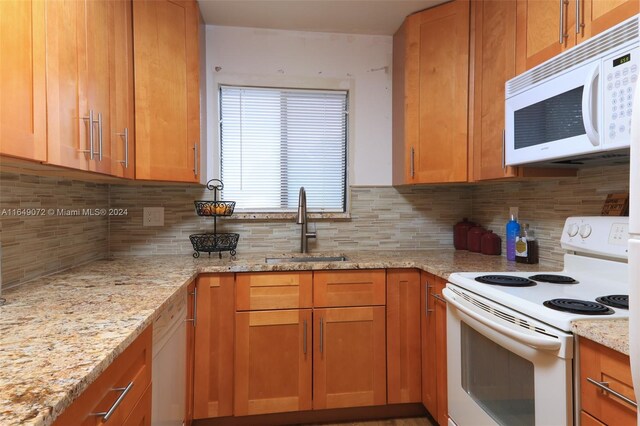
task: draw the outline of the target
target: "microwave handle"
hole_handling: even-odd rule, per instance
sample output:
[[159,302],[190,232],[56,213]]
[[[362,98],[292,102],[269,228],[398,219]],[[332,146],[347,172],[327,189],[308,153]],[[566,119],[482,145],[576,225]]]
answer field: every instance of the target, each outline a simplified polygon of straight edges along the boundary
[[588,75],[584,87],[582,101],[583,122],[587,137],[593,146],[598,146],[600,142],[599,134],[594,121],[594,117],[592,113],[592,104],[594,106],[593,97],[598,95],[598,91],[596,85],[596,80],[599,74],[600,64],[598,63]]

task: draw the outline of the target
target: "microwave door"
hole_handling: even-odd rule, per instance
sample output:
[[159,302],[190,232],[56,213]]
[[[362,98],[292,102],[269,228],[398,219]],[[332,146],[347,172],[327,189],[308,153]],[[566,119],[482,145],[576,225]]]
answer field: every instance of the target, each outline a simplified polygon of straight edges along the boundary
[[505,148],[506,165],[547,163],[578,155],[587,154],[600,149],[600,116],[599,87],[600,61],[594,61],[529,87],[506,99],[505,118],[506,127]]

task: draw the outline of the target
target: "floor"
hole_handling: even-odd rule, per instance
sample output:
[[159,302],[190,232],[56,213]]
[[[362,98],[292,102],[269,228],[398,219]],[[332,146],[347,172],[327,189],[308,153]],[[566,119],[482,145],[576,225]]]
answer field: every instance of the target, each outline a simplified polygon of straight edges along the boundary
[[426,417],[421,417],[419,418],[411,418],[397,419],[379,420],[371,421],[353,422],[326,424],[321,426],[435,426],[435,423],[433,423]]

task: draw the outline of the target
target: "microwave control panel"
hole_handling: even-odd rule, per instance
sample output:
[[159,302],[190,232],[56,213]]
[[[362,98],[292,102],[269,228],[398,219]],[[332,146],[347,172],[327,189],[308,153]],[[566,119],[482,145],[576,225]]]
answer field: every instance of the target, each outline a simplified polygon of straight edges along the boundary
[[628,145],[630,141],[631,120],[633,115],[632,107],[634,96],[640,73],[640,48],[637,47],[603,59],[602,79],[604,110],[602,134],[605,147],[613,147],[617,145]]

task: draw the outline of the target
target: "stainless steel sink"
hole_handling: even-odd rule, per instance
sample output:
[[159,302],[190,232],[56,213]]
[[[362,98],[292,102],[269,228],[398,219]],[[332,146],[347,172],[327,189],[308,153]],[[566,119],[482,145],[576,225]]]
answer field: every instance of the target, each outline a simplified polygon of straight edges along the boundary
[[347,261],[347,257],[343,256],[302,256],[300,257],[283,257],[265,258],[265,262],[268,264],[290,263],[307,262],[340,262]]

